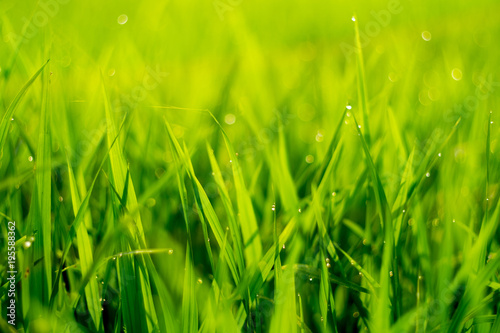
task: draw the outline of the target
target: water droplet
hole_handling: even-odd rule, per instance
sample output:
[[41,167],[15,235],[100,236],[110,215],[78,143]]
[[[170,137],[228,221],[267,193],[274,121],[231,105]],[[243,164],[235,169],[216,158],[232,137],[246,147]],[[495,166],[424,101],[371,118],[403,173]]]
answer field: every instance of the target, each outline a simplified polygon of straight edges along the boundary
[[324,260],[328,263],[331,261],[329,260],[331,259],[327,258]]
[[271,209],[273,210],[271,211],[275,211],[275,204],[273,204]]
[[418,280],[422,280],[423,278],[420,274],[418,277]]
[[282,249],[285,249],[285,244],[283,244]]
[[[352,109],[352,106],[348,104],[348,105],[346,105],[346,109],[351,110]],[[349,114],[349,113],[348,113]],[[349,115],[348,115],[349,116]]]
[[311,278],[310,276],[309,281],[311,281],[312,283],[313,279],[312,276]]
[[393,272],[391,270],[389,273],[390,277],[393,277]]
[[235,123],[236,119],[235,115],[233,114],[229,113],[225,115],[224,120],[226,124],[231,125]]
[[426,177],[430,177],[430,172],[427,172],[426,175]]
[[114,68],[108,70],[108,75],[112,77],[113,76],[114,76],[116,72]]
[[455,223],[457,221],[454,219],[453,218],[452,223]]
[[456,68],[454,68],[451,73],[453,79],[457,81],[462,79],[462,73],[460,69]]
[[358,125],[358,128],[361,128],[361,125]]
[[300,214],[302,212],[300,208],[299,207],[298,211]]
[[318,142],[322,142],[324,139],[324,137],[321,131],[319,129],[316,135],[315,140]]
[[121,253],[120,252],[119,257],[122,257],[123,255],[123,253]]
[[362,276],[363,275],[362,272],[359,272],[359,275]]
[[314,156],[312,155],[307,155],[305,159],[307,163],[311,164],[312,163],[314,162]]
[[28,241],[24,242],[23,246],[25,249],[29,248],[32,244],[32,242],[31,241]]
[[363,245],[367,246],[365,245],[367,245],[367,240],[365,239],[363,239],[363,243],[362,241]]
[[490,121],[490,124],[493,124],[493,121]]
[[323,323],[324,319],[321,315],[321,320]]
[[354,312],[353,315],[354,319],[355,318],[359,317],[359,312]]
[[111,258],[114,260],[116,260],[116,257]]
[[210,238],[208,238],[207,241],[210,242]]
[[351,265],[354,265],[355,263],[355,261],[353,260],[351,260]]
[[33,156],[29,156],[28,159],[29,162],[32,162],[33,160]]
[[404,208],[402,212],[405,213],[406,211]]
[[9,119],[12,121],[14,121],[14,118]]
[[332,266],[330,265],[332,264],[328,263],[326,264],[327,268],[330,268]]
[[332,196],[335,197],[336,196],[336,192],[332,192]]
[[431,33],[428,31],[423,31],[421,35],[424,40],[426,41],[430,41],[432,36],[431,37]]
[[391,82],[395,82],[398,81],[398,75],[396,73],[390,72],[392,73],[389,73],[388,77]]
[[353,16],[351,19],[353,22],[356,21],[356,18]]
[[440,153],[438,153],[438,157],[441,157],[443,155]]
[[197,281],[197,283],[201,285],[203,282],[201,278],[200,277]]
[[62,196],[59,196],[59,201],[62,202],[64,201],[62,200],[64,200]]
[[123,14],[119,16],[118,17],[117,21],[120,25],[124,25],[128,20],[128,16],[124,14]]
[[347,117],[350,117],[351,115],[350,111],[349,113],[348,111],[346,114]]
[[228,162],[232,163],[234,161],[231,160]]

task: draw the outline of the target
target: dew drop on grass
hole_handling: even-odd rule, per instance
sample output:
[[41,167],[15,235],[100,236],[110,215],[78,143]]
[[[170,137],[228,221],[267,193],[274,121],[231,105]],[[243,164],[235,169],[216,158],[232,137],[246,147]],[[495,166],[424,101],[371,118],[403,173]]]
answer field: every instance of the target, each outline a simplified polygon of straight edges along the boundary
[[25,243],[24,241],[23,247],[26,249],[30,247],[31,247],[32,243],[31,241],[26,241]]
[[305,159],[307,163],[311,164],[312,163],[314,162],[314,156],[312,155],[307,155]]
[[332,196],[335,197],[336,196],[336,192],[332,192]]
[[62,202],[64,201],[62,200],[64,200],[62,196],[59,196],[59,201]]
[[423,31],[421,35],[424,41],[430,41],[432,37],[430,32],[428,31]]
[[[352,106],[348,104],[346,105],[346,109],[351,110],[352,108]],[[348,116],[349,116],[349,115],[348,114]]]
[[453,79],[457,81],[461,80],[462,78],[462,73],[460,69],[456,68],[454,68],[451,73]]
[[358,125],[358,128],[361,128],[361,125]]
[[300,208],[299,207],[298,211],[300,214],[302,212]]
[[236,119],[235,115],[233,114],[229,113],[225,115],[224,120],[226,124],[231,125],[235,123]]
[[283,244],[282,249],[285,249],[285,244]]
[[391,270],[389,273],[390,277],[393,277],[393,272]]
[[28,159],[29,162],[32,162],[33,160],[33,156],[29,156]]
[[354,319],[355,318],[359,317],[359,312],[354,312],[353,315]]
[[324,139],[323,133],[319,130],[318,131],[316,135],[315,140],[318,142],[322,142]]
[[332,266],[330,265],[332,264],[328,263],[326,264],[327,268],[330,268]]
[[455,223],[457,221],[454,219],[453,218],[452,223]]
[[124,14],[123,14],[119,16],[118,17],[117,21],[120,25],[124,25],[128,20],[128,16]]
[[438,157],[441,157],[443,155],[440,153],[438,153]]
[[431,177],[430,176],[430,172],[427,172],[426,175],[427,178]]
[[351,19],[353,22],[356,21],[356,18],[353,16]]
[[271,211],[275,211],[275,204],[273,204],[271,209],[273,210]]
[[201,285],[203,282],[203,281],[200,277],[197,281],[197,283]]
[[362,272],[359,272],[359,276],[363,276]]

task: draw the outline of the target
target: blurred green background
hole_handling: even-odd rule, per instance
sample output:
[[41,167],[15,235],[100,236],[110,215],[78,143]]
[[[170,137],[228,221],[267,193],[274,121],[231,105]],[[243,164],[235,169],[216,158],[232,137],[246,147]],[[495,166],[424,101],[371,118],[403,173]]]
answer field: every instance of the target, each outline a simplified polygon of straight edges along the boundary
[[[23,1],[1,0],[0,105],[2,116],[27,80],[50,58],[50,62],[22,99],[12,118],[1,121],[9,131],[0,162],[2,233],[6,237],[6,220],[17,220],[17,237],[50,238],[50,260],[30,256],[31,246],[19,247],[18,315],[18,328],[25,331],[164,331],[168,326],[177,331],[280,331],[284,322],[291,323],[289,330],[354,332],[367,330],[404,332],[459,331],[465,326],[476,332],[498,331],[498,265],[479,283],[483,266],[498,255],[499,137],[498,133],[500,5],[499,1],[263,1],[235,0],[181,1],[95,1],[55,0]],[[125,308],[143,308],[149,297],[124,293],[119,271],[109,259],[94,269],[99,281],[100,320],[89,310],[90,294],[83,292],[80,247],[75,238],[64,267],[69,267],[55,286],[54,298],[27,292],[29,270],[43,264],[54,283],[76,212],[70,180],[73,171],[82,202],[96,174],[100,174],[89,200],[85,221],[93,257],[102,259],[134,249],[133,244],[113,238],[124,218],[117,207],[141,216],[145,242],[139,249],[162,249],[150,254],[155,270],[133,254],[130,262],[138,295],[151,288],[155,306],[134,314]],[[253,258],[245,251],[240,283],[221,273],[222,297],[229,311],[216,310],[209,300],[218,279],[206,244],[211,244],[216,266],[224,267],[221,245],[211,227],[206,206],[201,207],[194,178],[198,179],[224,231],[234,215],[246,242],[257,242],[262,255],[270,250],[272,271],[262,275],[262,285],[254,291],[244,283],[261,257]],[[294,287],[285,292],[302,295],[283,310],[276,298],[278,261],[288,268],[297,264]],[[390,246],[391,265],[384,261],[385,241],[377,192],[382,187],[388,201],[398,243]],[[39,230],[33,201],[43,179],[48,179],[49,229]],[[207,142],[213,149],[232,207],[228,210],[207,151]],[[281,253],[273,254],[276,238],[293,220],[296,225]],[[249,208],[255,217],[259,233],[248,241],[244,229]],[[186,146],[193,173],[171,143],[174,138]],[[219,121],[238,157],[236,167],[219,127],[209,112]],[[108,162],[98,169],[107,153],[122,164],[122,175]],[[366,141],[381,187],[373,176],[360,134]],[[48,130],[41,136],[42,106],[46,105]],[[39,171],[40,141],[50,146]],[[139,202],[120,206],[120,200],[126,192]],[[228,234],[227,246],[238,253],[237,240]],[[116,185],[120,176],[133,182],[133,188]],[[123,122],[116,146],[109,150],[113,135]],[[367,272],[382,287],[372,287],[363,274]],[[345,281],[364,287],[366,292],[348,289]],[[185,211],[178,191],[187,188]],[[185,259],[192,238],[192,264]],[[359,29],[360,49],[355,42],[355,21]],[[242,189],[235,180],[239,171],[246,188]],[[3,319],[7,300],[5,291],[1,297]],[[383,283],[390,265],[392,282]],[[325,243],[321,221],[332,244]],[[106,119],[105,104],[109,103],[111,117]],[[44,82],[48,85],[47,101],[43,98]],[[322,268],[326,254],[333,262]],[[166,121],[174,136],[167,135]]]

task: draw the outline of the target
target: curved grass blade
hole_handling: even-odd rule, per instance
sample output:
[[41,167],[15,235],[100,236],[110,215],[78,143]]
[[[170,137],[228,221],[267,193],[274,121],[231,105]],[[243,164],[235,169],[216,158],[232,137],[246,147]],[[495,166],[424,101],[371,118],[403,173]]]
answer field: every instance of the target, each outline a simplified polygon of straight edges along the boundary
[[3,117],[0,123],[0,160],[3,155],[3,147],[5,143],[8,133],[9,126],[10,124],[10,120],[13,116],[16,109],[19,103],[22,99],[30,87],[43,70],[50,60],[50,59],[38,69],[38,70],[26,83],[23,87],[14,98]]

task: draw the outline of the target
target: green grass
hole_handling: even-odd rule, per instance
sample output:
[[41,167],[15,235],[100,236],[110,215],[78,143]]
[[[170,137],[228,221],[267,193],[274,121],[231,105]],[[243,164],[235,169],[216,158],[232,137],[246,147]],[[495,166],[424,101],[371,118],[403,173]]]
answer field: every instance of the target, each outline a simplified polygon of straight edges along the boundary
[[[500,34],[496,1],[456,2],[373,1],[368,3],[309,1],[122,2],[6,1],[0,3],[0,221],[0,331],[5,332],[297,332],[447,332],[500,333],[500,133],[498,129]],[[16,326],[9,325],[8,221],[16,221]]]

